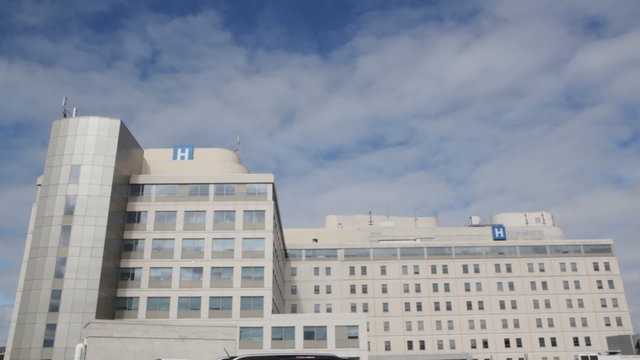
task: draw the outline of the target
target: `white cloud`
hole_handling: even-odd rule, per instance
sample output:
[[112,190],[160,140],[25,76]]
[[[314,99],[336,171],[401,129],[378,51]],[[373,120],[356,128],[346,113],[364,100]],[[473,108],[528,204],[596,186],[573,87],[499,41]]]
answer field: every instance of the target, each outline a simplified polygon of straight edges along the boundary
[[[188,141],[200,146],[232,147],[236,134],[242,134],[244,163],[254,171],[276,173],[285,226],[321,226],[324,214],[377,212],[404,215],[439,215],[444,225],[463,225],[469,215],[528,210],[551,209],[568,237],[615,237],[633,314],[640,313],[640,285],[631,276],[640,272],[633,240],[639,229],[634,216],[640,212],[640,203],[632,201],[639,193],[637,160],[640,125],[637,121],[640,65],[638,5],[623,2],[606,6],[599,2],[528,3],[497,0],[480,9],[470,9],[465,21],[451,17],[452,9],[404,9],[365,13],[354,25],[354,37],[327,55],[281,50],[269,51],[241,46],[222,25],[219,14],[209,11],[177,19],[145,13],[122,21],[115,34],[98,36],[85,29],[66,37],[64,43],[53,42],[43,34],[24,34],[11,40],[20,56],[0,58],[0,76],[9,92],[1,100],[0,127],[16,130],[10,145],[12,158],[2,160],[3,169],[11,169],[2,191],[2,226],[13,234],[25,233],[35,175],[41,170],[50,120],[60,113],[60,98],[66,94],[82,113],[122,117],[144,147],[164,147]],[[22,240],[1,234],[0,244],[14,246],[2,262],[10,265],[10,274],[16,275]],[[5,297],[12,297],[16,279],[2,278],[0,288]],[[438,11],[450,16],[430,22]]]

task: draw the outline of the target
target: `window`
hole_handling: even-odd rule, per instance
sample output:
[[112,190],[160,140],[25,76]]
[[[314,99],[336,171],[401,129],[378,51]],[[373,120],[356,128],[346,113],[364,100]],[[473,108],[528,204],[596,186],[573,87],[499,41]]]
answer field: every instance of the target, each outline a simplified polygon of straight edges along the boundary
[[450,339],[449,342],[449,347],[451,350],[456,349],[456,344],[454,339]]
[[615,289],[614,282],[614,280],[607,280],[609,290],[610,289]]
[[328,294],[332,294],[332,285],[325,285],[325,293]]
[[567,280],[563,281],[563,288],[564,290],[568,290],[570,289],[569,282],[570,281],[565,281]]
[[291,267],[290,270],[290,275],[293,277],[297,276],[297,267]]
[[242,240],[243,252],[247,252],[251,251],[256,252],[264,252],[265,248],[265,243],[264,238],[245,238]]
[[420,274],[419,265],[413,265],[413,274],[416,275]]
[[536,291],[537,290],[537,286],[535,281],[530,281],[530,288],[532,291]]
[[173,252],[174,244],[174,239],[153,239],[152,244],[152,252]]
[[562,262],[558,265],[560,266],[560,270],[561,272],[565,272],[567,271],[566,264],[567,263]]
[[191,252],[203,252],[204,250],[204,239],[183,239],[182,242],[182,253]]
[[384,321],[383,324],[383,331],[385,332],[389,332],[390,330],[390,322],[388,321]]
[[222,311],[231,311],[232,309],[232,297],[210,297],[209,302],[209,310]]
[[214,211],[214,224],[235,224],[235,210],[216,210],[218,211]]
[[566,307],[569,309],[573,308],[573,303],[572,299],[566,299]]
[[297,314],[297,304],[291,304],[291,313],[295,314],[296,312]]
[[50,301],[48,311],[51,312],[58,312],[59,310],[60,303],[62,290],[60,289],[53,289],[51,292]]
[[462,270],[463,274],[468,274],[469,272],[469,268],[468,264],[463,264],[462,266]]
[[602,280],[597,280],[596,283],[597,289],[603,289],[604,287],[603,288],[603,284]]
[[166,281],[171,281],[172,279],[172,268],[168,267],[151,267],[149,271],[149,280]]
[[578,271],[577,264],[576,262],[571,262],[570,264],[571,270],[572,272],[576,272]]
[[546,291],[547,289],[548,291],[548,285],[547,281],[541,281],[541,284],[542,290]]
[[512,264],[505,264],[507,274],[508,273],[512,273]]
[[244,213],[244,223],[264,223],[265,221],[265,210],[245,210]]
[[444,344],[443,340],[437,340],[437,349],[439,350],[443,350],[444,348]]
[[545,265],[544,263],[540,263],[538,264],[539,270],[539,272],[545,272]]
[[405,330],[408,331],[412,331],[412,321],[405,321]]
[[604,317],[604,324],[606,327],[610,327],[611,326],[611,322],[610,317]]
[[488,339],[482,339],[482,345],[483,349],[488,349],[489,347]]
[[235,184],[215,184],[214,186],[214,190],[215,196],[231,196],[235,195]]
[[365,266],[361,266],[360,271],[362,276],[366,276],[367,274],[367,267]]
[[619,307],[617,298],[612,298],[611,300],[612,306],[613,308],[617,308]]
[[314,304],[314,313],[320,313],[320,304]]
[[64,208],[64,215],[73,215],[75,210],[76,203],[77,197],[76,195],[66,195],[65,203]]
[[621,327],[623,326],[622,317],[619,317],[619,316],[615,318],[616,322],[616,326]]
[[598,262],[594,262],[592,263],[593,265],[593,270],[597,272],[598,271],[600,271],[599,263]]
[[146,224],[147,222],[147,212],[145,211],[128,211],[126,214],[126,219],[125,219],[127,224]]
[[447,311],[451,311],[452,309],[452,302],[450,301],[446,301],[445,306],[446,304],[446,309]]
[[606,271],[611,271],[611,269],[610,262],[604,262],[603,264],[605,272]]
[[553,318],[547,318],[547,325],[549,328],[553,328],[554,326],[554,322]]
[[497,291],[504,291],[503,283],[502,282],[498,282],[496,283],[497,289]]
[[177,196],[178,188],[179,187],[175,184],[160,184],[156,185],[156,197],[158,198],[169,197],[173,197]]
[[557,341],[556,337],[550,337],[550,341],[551,347],[557,347]]
[[168,297],[148,297],[147,300],[147,310],[150,311],[169,311],[170,307],[170,298]]
[[413,341],[409,340],[407,342],[407,350],[413,350]]
[[582,308],[586,307],[584,305],[584,300],[582,298],[578,298],[577,300],[578,308]]
[[304,336],[304,340],[327,340],[327,336],[326,327],[324,326],[304,326],[303,330]]
[[501,264],[494,264],[494,269],[495,273],[501,273]]
[[538,328],[542,328],[543,326],[542,318],[536,318],[535,320],[536,324],[537,329]]
[[381,265],[383,266],[380,266],[380,275],[387,275],[387,267],[385,265]]
[[206,212],[207,211],[185,211],[184,214],[184,224],[205,224]]
[[579,280],[574,280],[574,287],[576,290],[580,290],[581,288],[581,284]]
[[478,274],[479,272],[480,274],[480,265],[478,264],[473,264],[474,273]]
[[151,196],[151,193],[152,185],[136,184],[131,184],[129,190],[129,196],[134,197],[147,197]]
[[320,286],[318,285],[314,285],[314,294],[320,294]]
[[469,311],[473,310],[473,305],[472,301],[466,301],[466,309]]
[[242,296],[241,299],[241,310],[263,310],[263,297],[259,296]]
[[585,336],[584,338],[585,344],[585,346],[590,346],[592,345],[591,340],[589,336]]
[[538,299],[534,299],[532,300],[533,308],[535,309],[539,309],[540,307],[539,301]]
[[506,308],[506,302],[503,300],[499,300],[499,306],[500,310],[505,310]]
[[437,265],[431,265],[430,267],[430,271],[432,275],[436,275],[437,273]]
[[381,292],[384,294],[388,293],[388,285],[386,284],[381,284]]
[[178,310],[181,311],[199,311],[201,308],[201,298],[199,297],[179,297],[178,302]]
[[509,338],[504,338],[504,346],[505,348],[509,348],[511,347],[510,340]]
[[479,300],[477,303],[478,307],[478,310],[483,310],[485,309],[484,305],[484,301],[483,300]]
[[54,278],[59,279],[64,277],[66,267],[66,263],[67,259],[66,256],[64,257],[57,257],[56,260],[54,272]]
[[538,338],[539,342],[539,347],[543,347],[547,346],[545,344],[545,339],[543,337],[540,337]]
[[432,292],[436,293],[439,292],[439,288],[438,283],[433,283],[432,286]]
[[605,308],[607,307],[607,303],[605,298],[600,298],[600,302],[601,308]]
[[476,282],[475,285],[475,290],[479,292],[483,291],[482,290],[482,283],[480,282]]
[[515,289],[514,282],[510,281],[508,283],[508,290],[511,291],[515,291]]
[[[215,252],[229,252],[233,253],[234,249],[234,243],[235,243],[234,239],[212,239],[212,251]],[[294,276],[296,275],[291,275]]]
[[[264,267],[242,267],[242,280],[264,280]],[[319,285],[318,287],[318,294],[319,292]]]
[[425,350],[426,348],[426,341],[424,340],[419,340],[419,349],[421,350]]
[[61,228],[59,243],[59,246],[69,246],[70,241],[71,229],[71,225],[62,225]]
[[447,329],[450,330],[454,330],[454,324],[452,320],[448,320],[447,323]]
[[534,267],[533,263],[527,263],[527,266],[528,272],[532,273],[533,271],[534,273]]
[[368,303],[362,303],[362,312],[365,313],[369,312],[369,308]]
[[45,329],[43,343],[43,347],[47,348],[52,347],[54,346],[54,342],[56,330],[56,324],[46,324]]
[[357,304],[355,303],[351,303],[350,306],[350,312],[352,313],[356,313],[357,311]]
[[421,312],[423,311],[422,302],[416,302],[416,310],[417,312]]
[[391,342],[389,341],[384,341],[384,350],[387,351],[391,351]]
[[355,266],[349,266],[349,275],[352,276],[356,275],[356,273]]
[[574,328],[577,327],[576,320],[575,318],[571,317],[569,319],[570,327]]
[[448,265],[442,265],[442,273],[444,274],[448,274]]
[[272,327],[272,333],[271,337],[272,341],[294,341],[295,339],[295,327],[291,326],[292,327]]
[[246,195],[249,196],[266,196],[267,194],[267,184],[246,184]]
[[448,283],[444,283],[444,292],[450,292],[450,284]]
[[406,312],[410,312],[411,310],[411,303],[409,302],[404,302],[404,311]]
[[239,341],[246,341],[257,342],[261,343],[263,340],[263,327],[240,327],[239,332]]
[[476,339],[470,339],[470,348],[473,349],[477,349],[477,344]]
[[320,274],[320,267],[315,267],[314,266],[313,271],[314,276],[319,276]]
[[403,289],[403,293],[408,293],[410,292],[410,288],[409,284],[402,284]]
[[417,283],[415,284],[414,285],[414,289],[415,293],[421,293],[421,284]]
[[116,310],[121,311],[137,311],[139,306],[139,298],[137,297],[117,297],[116,300]]
[[212,267],[211,270],[211,279],[214,280],[233,280],[233,267]]
[[141,278],[142,268],[120,268],[119,275],[119,280],[122,281],[139,281]]
[[408,266],[406,265],[402,265],[401,270],[402,268],[402,275],[408,275]]
[[513,319],[513,327],[517,329],[521,328],[520,327],[520,324],[519,319]]
[[574,337],[572,338],[573,342],[573,346],[576,347],[580,346],[579,337]]
[[332,272],[332,268],[330,267],[325,267],[325,276],[331,276]]
[[389,304],[385,302],[383,303],[382,304],[383,312],[389,312]]
[[544,303],[545,309],[551,309],[551,304],[550,299],[544,299]]
[[175,211],[156,211],[155,214],[155,223],[158,224],[176,224],[176,220],[177,212]]
[[417,323],[417,327],[418,331],[424,331],[424,321],[422,320],[418,320]]
[[584,327],[588,327],[588,321],[586,317],[581,317],[581,326]]
[[355,284],[351,284],[350,287],[350,294],[356,294],[356,286]]
[[188,187],[188,195],[192,197],[208,197],[209,193],[209,185],[207,184],[189,184]]
[[464,291],[466,292],[470,292],[471,290],[471,288],[470,283],[466,282],[465,284],[464,282]]
[[473,320],[468,320],[468,326],[469,330],[474,330],[475,328],[475,321]]
[[504,329],[508,329],[508,319],[502,319],[501,322],[502,328]]

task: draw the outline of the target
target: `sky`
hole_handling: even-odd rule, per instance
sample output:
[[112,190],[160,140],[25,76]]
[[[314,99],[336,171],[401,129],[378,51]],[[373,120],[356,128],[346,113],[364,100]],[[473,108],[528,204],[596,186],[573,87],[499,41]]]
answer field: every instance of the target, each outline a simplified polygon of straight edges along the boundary
[[201,147],[234,147],[237,134],[241,137],[241,159],[252,172],[275,173],[284,227],[321,227],[327,214],[360,214],[437,216],[442,226],[466,226],[470,215],[480,215],[485,222],[496,213],[546,210],[553,213],[566,238],[613,238],[635,327],[640,332],[640,248],[636,244],[640,230],[640,1],[491,1],[353,1],[347,0],[299,1],[79,1],[4,1],[0,17],[0,220],[0,346],[7,336],[31,204],[35,198],[35,180],[42,172],[51,122],[62,115],[61,97],[69,96],[69,107],[77,107],[79,115],[100,115],[121,118],[144,147],[167,147],[186,143]]

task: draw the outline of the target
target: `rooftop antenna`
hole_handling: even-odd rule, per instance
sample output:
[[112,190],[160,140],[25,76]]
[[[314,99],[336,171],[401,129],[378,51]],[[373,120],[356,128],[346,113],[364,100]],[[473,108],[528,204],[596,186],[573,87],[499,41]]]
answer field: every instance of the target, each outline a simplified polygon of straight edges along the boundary
[[370,210],[369,213],[369,225],[372,226],[373,224],[372,216],[372,212]]
[[77,108],[75,107],[73,107],[72,113],[72,117],[76,117],[77,115]]
[[64,96],[62,100],[62,105],[63,109],[62,114],[63,118],[66,118],[68,114],[67,113],[66,104],[67,106],[67,96]]
[[236,146],[234,150],[235,153],[239,156],[240,156],[240,143],[241,145],[240,139],[240,135],[238,134],[236,138]]

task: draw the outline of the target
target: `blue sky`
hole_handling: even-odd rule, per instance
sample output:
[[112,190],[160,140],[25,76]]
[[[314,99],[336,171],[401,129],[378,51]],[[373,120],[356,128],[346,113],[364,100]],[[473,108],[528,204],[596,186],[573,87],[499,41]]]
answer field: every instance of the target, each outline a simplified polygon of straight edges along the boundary
[[500,212],[550,210],[568,238],[614,238],[636,330],[640,328],[640,251],[635,244],[640,227],[636,214],[640,214],[640,102],[640,3],[636,1],[365,1],[77,1],[27,1],[5,2],[0,18],[0,81],[4,90],[0,100],[0,183],[0,247],[0,344],[6,336],[22,253],[30,206],[35,196],[35,180],[42,170],[51,120],[60,116],[62,96],[83,115],[95,114],[122,118],[144,147],[168,147],[179,143],[232,148],[237,134],[242,136],[242,160],[253,172],[275,172],[285,227],[320,226],[326,214],[378,213],[383,214],[437,216],[444,226],[465,226],[469,215],[489,216]]

